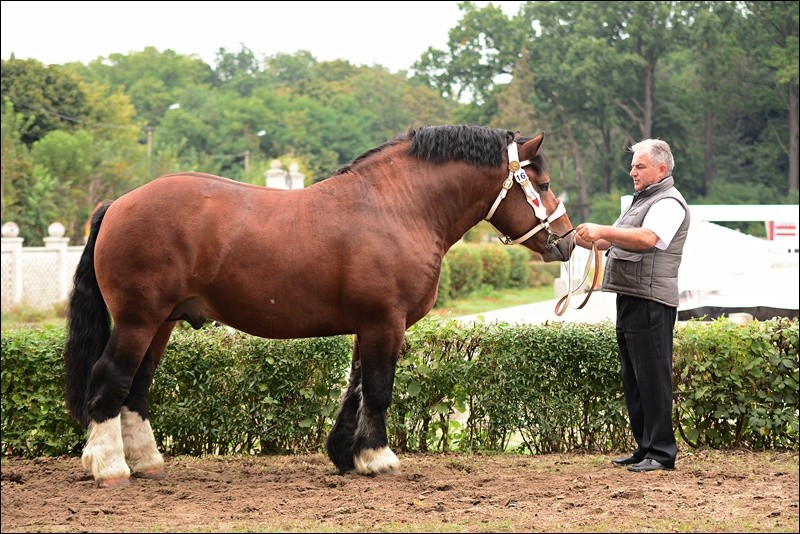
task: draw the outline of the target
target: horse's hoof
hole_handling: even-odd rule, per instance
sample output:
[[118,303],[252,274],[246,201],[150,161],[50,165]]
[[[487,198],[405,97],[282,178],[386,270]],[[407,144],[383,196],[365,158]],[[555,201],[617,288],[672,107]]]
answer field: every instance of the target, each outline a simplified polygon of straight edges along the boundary
[[97,488],[121,488],[130,485],[130,480],[127,478],[111,478],[107,479],[97,480]]
[[132,473],[134,477],[145,479],[154,480],[164,480],[166,477],[166,472],[161,469],[148,469]]

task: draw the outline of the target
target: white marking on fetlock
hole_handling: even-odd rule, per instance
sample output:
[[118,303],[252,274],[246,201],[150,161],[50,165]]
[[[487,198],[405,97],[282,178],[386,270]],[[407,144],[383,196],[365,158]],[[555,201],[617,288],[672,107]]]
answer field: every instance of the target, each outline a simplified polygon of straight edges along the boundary
[[88,427],[89,436],[82,455],[82,465],[86,470],[91,472],[95,480],[100,481],[111,479],[127,479],[130,475],[130,470],[125,460],[121,430],[121,418],[118,416],[99,423],[91,421]]
[[354,462],[356,471],[360,474],[372,474],[390,471],[399,467],[399,460],[389,447],[386,446],[380,449],[366,449],[361,451],[358,455],[354,456]]
[[121,411],[121,428],[125,459],[130,467],[134,474],[146,471],[151,473],[163,470],[164,460],[157,447],[153,432],[149,421],[142,418],[139,413],[123,407]]

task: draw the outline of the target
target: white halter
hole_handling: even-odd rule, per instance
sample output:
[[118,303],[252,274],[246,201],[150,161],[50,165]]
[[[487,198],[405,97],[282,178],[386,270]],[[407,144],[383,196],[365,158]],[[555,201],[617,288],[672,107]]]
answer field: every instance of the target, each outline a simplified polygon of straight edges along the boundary
[[[547,211],[533,185],[528,178],[523,167],[531,164],[530,159],[520,162],[516,142],[512,141],[508,146],[509,176],[504,182],[498,196],[484,219],[491,224],[497,233],[500,241],[507,245],[517,244],[525,241],[543,229],[549,231],[549,224],[566,213],[563,203],[559,202],[553,213],[548,216]],[[503,234],[489,221],[515,182],[520,185],[528,203],[532,208],[535,216],[541,223],[517,239],[513,239],[509,236]]]

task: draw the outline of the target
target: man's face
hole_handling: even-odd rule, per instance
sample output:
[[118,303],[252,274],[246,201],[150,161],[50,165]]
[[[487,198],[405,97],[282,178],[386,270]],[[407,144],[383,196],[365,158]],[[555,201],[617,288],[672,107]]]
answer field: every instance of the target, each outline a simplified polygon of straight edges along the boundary
[[630,175],[633,179],[634,189],[636,192],[640,192],[650,185],[657,183],[666,176],[666,165],[655,166],[651,161],[649,155],[645,152],[637,152],[633,154]]

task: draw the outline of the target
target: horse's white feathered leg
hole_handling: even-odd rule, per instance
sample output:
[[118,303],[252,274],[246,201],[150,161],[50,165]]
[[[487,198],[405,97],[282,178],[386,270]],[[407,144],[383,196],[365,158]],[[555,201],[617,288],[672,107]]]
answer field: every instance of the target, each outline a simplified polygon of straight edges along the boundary
[[123,407],[121,411],[121,427],[125,458],[134,475],[146,478],[155,478],[160,479],[165,477],[164,470],[164,459],[158,450],[149,420],[143,419],[139,413]]
[[398,468],[400,463],[398,458],[388,446],[378,449],[368,449],[362,450],[359,454],[354,457],[355,470],[360,474],[375,474],[390,471]]
[[100,423],[91,421],[88,427],[89,436],[82,455],[82,466],[91,473],[100,486],[115,485],[126,482],[130,475],[130,470],[125,460],[121,428],[121,419],[119,415]]

